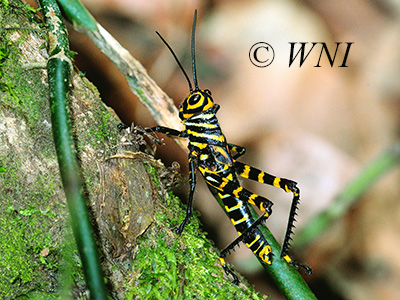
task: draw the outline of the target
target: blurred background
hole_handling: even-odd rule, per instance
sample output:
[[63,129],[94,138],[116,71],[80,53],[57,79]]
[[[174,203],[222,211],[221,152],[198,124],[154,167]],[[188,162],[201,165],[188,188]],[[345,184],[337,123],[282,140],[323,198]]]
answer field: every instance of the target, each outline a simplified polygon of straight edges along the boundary
[[[301,201],[296,232],[311,221],[312,217],[328,207],[349,181],[360,173],[367,164],[399,139],[400,103],[400,2],[393,0],[338,0],[334,1],[254,0],[231,1],[81,0],[98,21],[143,64],[157,84],[179,105],[189,92],[187,83],[168,50],[154,32],[159,31],[175,51],[190,75],[190,38],[194,10],[198,8],[198,23],[196,35],[196,52],[199,86],[212,91],[215,102],[221,105],[218,117],[228,141],[246,147],[247,151],[241,160],[275,175],[296,180],[301,190]],[[371,186],[355,204],[314,242],[300,248],[293,248],[292,257],[313,267],[313,276],[304,276],[319,299],[400,299],[400,202],[399,167],[395,166]],[[123,77],[107,58],[86,37],[70,28],[71,48],[78,53],[75,57],[76,64],[97,87],[104,102],[114,108],[125,124],[135,123],[144,127],[155,125],[150,115],[129,89]],[[196,209],[200,211],[204,228],[221,250],[237,236],[236,232],[202,181],[198,180],[195,201]],[[292,195],[258,183],[245,181],[244,185],[252,191],[267,197],[275,203],[268,225],[279,241],[283,240]],[[243,246],[227,258],[261,292],[280,298],[250,251]],[[290,42],[325,42],[333,55],[337,42],[353,42],[347,60],[347,68],[339,67],[346,49],[343,43],[338,49],[337,60],[332,68],[324,53],[317,69],[321,47],[316,46],[302,66],[296,62],[289,67]],[[268,68],[257,68],[249,61],[249,50],[256,42],[267,42],[275,48],[275,60]],[[172,140],[165,139],[166,145],[158,148],[157,155],[169,166],[174,160],[180,163],[182,171],[187,175],[187,156]],[[179,194],[185,203],[188,193],[187,182],[180,186]]]

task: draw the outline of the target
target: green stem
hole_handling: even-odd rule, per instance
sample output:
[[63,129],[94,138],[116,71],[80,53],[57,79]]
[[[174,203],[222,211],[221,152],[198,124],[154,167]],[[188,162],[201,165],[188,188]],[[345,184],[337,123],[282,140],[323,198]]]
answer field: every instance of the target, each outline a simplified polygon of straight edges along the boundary
[[41,5],[49,34],[50,57],[47,64],[49,89],[49,95],[51,114],[53,133],[58,159],[61,176],[69,209],[73,231],[80,255],[87,284],[92,299],[107,299],[107,294],[103,275],[91,224],[85,200],[83,185],[81,180],[79,164],[77,158],[71,129],[68,105],[68,96],[71,72],[71,64],[69,56],[69,49],[67,33],[59,8],[54,0],[41,0]]
[[79,0],[56,0],[62,8],[66,18],[72,22],[74,26],[84,27],[91,31],[97,31],[97,23],[93,16],[89,13]]
[[309,244],[322,234],[325,230],[339,218],[346,214],[350,207],[354,205],[367,190],[371,188],[371,185],[377,181],[383,174],[387,173],[389,169],[399,163],[400,159],[400,141],[391,146],[363,169],[358,176],[348,183],[346,187],[337,195],[329,207],[320,213],[309,222],[296,236],[293,246],[300,249]]

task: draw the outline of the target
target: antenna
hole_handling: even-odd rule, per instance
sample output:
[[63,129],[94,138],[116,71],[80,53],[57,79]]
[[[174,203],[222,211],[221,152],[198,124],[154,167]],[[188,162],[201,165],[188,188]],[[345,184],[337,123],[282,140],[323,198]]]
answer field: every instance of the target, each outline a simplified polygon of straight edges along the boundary
[[[183,67],[180,62],[178,58],[171,47],[169,45],[166,41],[161,35],[160,33],[156,31],[156,33],[167,47],[170,51],[177,63],[184,75],[188,83],[191,95],[193,93],[193,89],[189,78]],[[198,89],[197,84],[196,82],[196,90]]]
[[192,29],[192,38],[191,42],[192,60],[192,64],[193,78],[195,87],[195,91],[198,91],[199,89],[197,80],[197,76],[195,60],[195,31],[197,15],[197,8],[194,13],[194,17]]

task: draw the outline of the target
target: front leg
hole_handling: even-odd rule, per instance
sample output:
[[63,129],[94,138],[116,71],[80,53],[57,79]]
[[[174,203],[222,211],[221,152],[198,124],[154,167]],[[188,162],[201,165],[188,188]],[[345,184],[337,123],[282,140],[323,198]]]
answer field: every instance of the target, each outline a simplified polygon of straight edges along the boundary
[[169,136],[182,137],[187,137],[187,135],[185,131],[181,131],[177,130],[162,126],[153,126],[155,127],[147,128],[145,130],[147,133],[158,132],[165,134]]
[[196,183],[196,177],[195,170],[196,172],[195,164],[192,157],[189,156],[189,178],[190,190],[188,202],[186,216],[184,220],[177,229],[176,231],[179,235],[183,232],[184,228],[189,222],[192,215],[193,205],[194,194]]
[[[181,131],[177,130],[162,126],[155,126],[153,127],[139,130],[142,131],[144,133],[148,133],[159,132],[165,134],[169,136],[178,137],[187,137],[187,135],[185,131]],[[121,131],[124,129],[130,128],[129,127],[124,124],[121,123],[117,126],[120,131]]]
[[[194,162],[193,157],[189,155],[189,178],[190,190],[188,202],[186,216],[184,220],[176,230],[177,233],[180,234],[183,232],[184,228],[189,222],[192,216],[193,204],[194,193],[196,182],[196,176],[195,172],[196,170]],[[156,126],[149,128],[145,129],[146,133],[159,132],[165,134],[169,136],[180,137],[187,137],[187,133],[184,131],[180,131],[166,127],[162,126]]]

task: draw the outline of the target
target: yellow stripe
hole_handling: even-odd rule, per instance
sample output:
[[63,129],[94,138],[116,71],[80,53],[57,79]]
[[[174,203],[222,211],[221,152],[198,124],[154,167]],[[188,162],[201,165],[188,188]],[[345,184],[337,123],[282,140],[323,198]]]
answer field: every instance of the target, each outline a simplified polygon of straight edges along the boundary
[[287,255],[286,254],[283,258],[286,262],[291,263],[292,261],[292,259]]
[[265,173],[262,171],[261,170],[258,176],[258,182],[263,183],[264,183],[264,177]]
[[205,173],[205,169],[203,167],[199,166],[198,167],[198,168],[202,175],[206,174]]
[[250,167],[251,166],[245,165],[244,169],[241,175],[239,175],[245,178],[248,178],[249,177]]
[[218,127],[217,126],[216,124],[200,123],[186,122],[185,121],[185,125],[188,126],[193,126],[206,128],[210,129],[214,129]]
[[248,215],[249,214],[245,214],[243,218],[239,220],[235,221],[234,219],[231,219],[232,224],[235,225],[245,221],[249,218]]
[[257,253],[259,249],[263,246],[264,242],[263,240],[262,243],[260,243],[259,247],[254,251],[252,252]]
[[249,197],[249,201],[252,200],[250,201],[254,201],[254,199],[255,199],[259,196],[257,194],[253,194]]
[[194,114],[183,114],[183,116],[186,120],[187,119],[191,118]]
[[248,247],[249,248],[256,242],[260,239],[260,235],[257,235],[256,237],[250,244],[246,243],[246,244]]
[[258,196],[255,194],[253,194],[248,198],[248,202],[253,205],[256,205],[254,201]]
[[239,198],[239,191],[240,193],[243,189],[243,187],[239,186],[241,187],[239,187],[232,192],[235,196],[235,197]]
[[280,184],[281,179],[282,178],[276,177],[273,182],[273,185],[276,187],[281,187]]
[[226,141],[225,140],[225,137],[222,135],[212,135],[201,133],[195,132],[197,131],[187,130],[187,133],[196,137],[202,137],[215,140],[222,142]]
[[206,148],[206,147],[209,145],[205,143],[191,142],[191,144],[197,147],[202,150]]
[[268,254],[271,253],[271,249],[270,245],[267,245],[260,251],[259,256],[265,263],[270,264],[273,262],[269,260]]
[[231,181],[226,178],[222,178],[222,182],[223,181],[220,185],[219,187],[222,189]]
[[206,104],[203,108],[203,111],[205,111],[212,107],[214,106],[212,105],[214,105],[212,101],[208,101],[207,106]]
[[237,209],[243,206],[243,202],[242,201],[238,201],[240,202],[236,205],[230,208],[226,206],[225,207],[226,211],[229,212],[233,210]]

